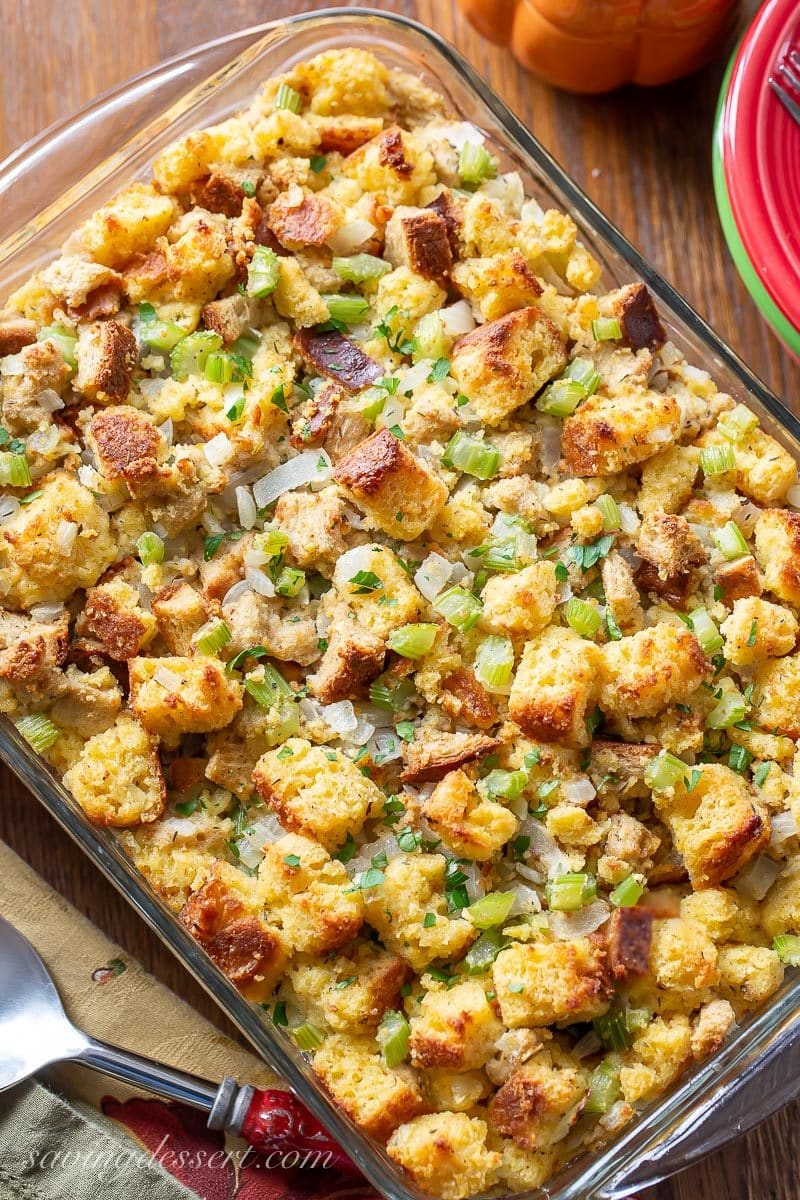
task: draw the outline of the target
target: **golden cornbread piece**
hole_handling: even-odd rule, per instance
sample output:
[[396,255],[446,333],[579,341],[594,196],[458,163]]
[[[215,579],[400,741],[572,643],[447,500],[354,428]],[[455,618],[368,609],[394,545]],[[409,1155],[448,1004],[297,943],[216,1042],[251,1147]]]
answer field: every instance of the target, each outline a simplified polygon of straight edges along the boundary
[[127,264],[135,255],[148,253],[157,239],[166,232],[173,220],[176,210],[175,202],[171,196],[159,193],[152,184],[135,184],[123,191],[89,217],[79,229],[78,236],[84,248],[95,261],[106,266],[119,268]]
[[794,864],[790,864],[769,890],[761,908],[761,923],[767,935],[771,938],[785,933],[800,934],[800,869]]
[[581,1021],[588,1021],[606,1011],[612,991],[603,945],[596,939],[583,937],[566,941],[547,943],[513,944],[499,953],[493,967],[493,979],[503,1022],[509,1028],[546,1026],[555,1023],[570,1024]]
[[329,318],[327,305],[318,291],[312,284],[295,258],[282,256],[279,260],[280,268],[279,283],[273,295],[274,304],[280,316],[293,319],[299,328],[306,328],[323,322]]
[[633,386],[626,390],[622,385],[612,396],[597,392],[582,404],[564,423],[562,438],[562,455],[568,471],[583,477],[612,475],[649,458],[661,450],[665,443],[674,439],[680,427],[680,410],[675,397]]
[[288,975],[294,994],[313,1020],[319,1020],[339,1032],[367,1033],[378,1025],[387,1010],[401,1008],[400,990],[408,974],[408,969],[403,960],[371,942],[359,941],[341,954],[321,960],[310,956],[302,956],[294,961]]
[[[334,583],[337,591],[362,626],[384,640],[393,629],[418,621],[422,599],[393,552],[388,548],[373,544],[359,561],[359,570],[349,567],[346,560],[338,563],[334,575]],[[336,608],[331,614],[336,626],[352,618]]]
[[224,664],[215,658],[204,656],[194,658],[165,656],[158,658],[137,657],[130,660],[129,667],[131,707],[147,730],[171,740],[186,732],[202,733],[220,729],[228,725],[242,706],[242,686],[225,673]]
[[87,440],[95,455],[100,473],[108,479],[121,479],[134,485],[145,483],[157,474],[159,462],[167,455],[166,441],[150,416],[129,405],[112,405],[97,413],[90,423]]
[[157,629],[157,620],[153,613],[141,608],[139,591],[118,576],[87,591],[84,613],[88,629],[99,639],[110,656],[116,660],[125,661],[138,655],[153,638]]
[[747,945],[730,945],[719,950],[720,994],[732,1004],[737,1014],[747,1012],[761,1004],[778,989],[783,981],[785,969],[777,953],[771,948]]
[[756,597],[735,600],[732,612],[719,628],[725,639],[724,655],[728,661],[738,666],[746,666],[767,658],[781,657],[795,648],[799,629],[797,618],[790,610]]
[[165,808],[166,790],[157,748],[159,742],[145,731],[137,720],[123,714],[110,729],[95,735],[86,742],[77,761],[64,776],[64,783],[93,822],[97,824],[124,827],[153,822],[161,816]]
[[320,953],[338,949],[357,935],[363,922],[364,907],[361,894],[353,890],[343,864],[331,858],[324,848],[311,839],[295,834],[289,834],[266,846],[264,858],[258,870],[258,881],[268,920],[278,928],[285,944],[301,952]]
[[415,204],[421,188],[433,182],[433,159],[429,150],[419,150],[413,136],[395,124],[384,130],[346,158],[342,168],[343,175],[356,181],[364,191],[371,192],[384,202],[393,206]]
[[644,1005],[653,1004],[661,1014],[674,1011],[687,1013],[699,1008],[709,997],[709,990],[719,982],[716,947],[702,927],[689,920],[678,917],[653,920],[648,972],[635,983],[631,994],[635,1005],[641,998]]
[[451,372],[460,390],[468,396],[474,409],[485,424],[494,426],[532,398],[547,382],[562,371],[567,361],[565,345],[556,327],[537,307],[531,305],[480,326],[457,341],[451,355]]
[[763,573],[767,589],[781,600],[800,608],[800,513],[781,509],[766,509],[759,515],[755,528],[755,554]]
[[487,1125],[483,1120],[460,1113],[446,1112],[420,1116],[397,1129],[388,1142],[387,1151],[390,1157],[408,1172],[417,1186],[444,1200],[461,1200],[489,1189],[497,1180],[501,1157],[498,1152],[487,1148]]
[[[116,557],[116,548],[110,532],[109,518],[92,493],[72,475],[59,470],[41,484],[42,492],[16,511],[0,528],[0,586],[7,607],[28,609],[35,605],[63,601],[69,598],[76,589],[91,587]],[[60,541],[62,534],[72,535],[69,540]]]
[[367,817],[380,815],[383,809],[383,795],[377,786],[359,771],[358,767],[340,751],[314,746],[303,738],[288,739],[279,749],[269,751],[260,758],[253,772],[253,782],[258,793],[278,816],[285,828],[316,840],[330,851],[341,845],[349,835],[358,835]]
[[448,773],[436,786],[431,794],[423,802],[423,812],[430,827],[456,855],[480,862],[490,859],[516,832],[518,821],[514,814],[497,801],[481,797],[474,783],[463,770],[455,770]]
[[453,282],[465,298],[477,307],[486,321],[492,321],[518,309],[533,305],[542,293],[541,285],[522,254],[517,249],[483,258],[473,258],[460,261],[453,269]]
[[428,1106],[415,1073],[411,1068],[402,1065],[391,1070],[385,1065],[374,1038],[349,1036],[335,1032],[329,1036],[313,1058],[314,1071],[338,1105],[371,1136],[384,1141],[402,1123],[425,1111]]
[[800,653],[777,659],[771,659],[758,666],[754,674],[756,710],[758,724],[763,730],[796,739],[800,736]]
[[410,1021],[410,1048],[412,1065],[423,1068],[444,1067],[462,1071],[481,1067],[491,1055],[496,1041],[504,1030],[496,1012],[496,1006],[487,997],[484,985],[477,980],[467,980],[448,989],[425,992]]
[[700,456],[697,448],[678,445],[672,445],[649,458],[642,468],[640,489],[636,501],[637,508],[643,516],[653,513],[678,513],[690,498],[699,469]]
[[364,892],[365,918],[378,932],[383,942],[405,960],[414,970],[421,971],[436,959],[455,959],[464,954],[478,932],[469,921],[462,917],[449,915],[444,891],[445,859],[439,854],[401,854],[391,859],[385,869],[383,882]]
[[600,706],[605,713],[618,715],[622,718],[652,717],[676,702],[686,703],[701,682],[711,674],[711,664],[695,637],[685,628],[667,624],[660,624],[606,645],[601,650],[602,681],[599,698]]
[[737,873],[769,841],[771,829],[768,814],[749,785],[739,774],[720,764],[702,764],[692,770],[700,775],[688,791],[684,779],[670,789],[653,793],[656,810],[669,828],[677,850],[684,860],[693,888],[715,887]]
[[719,887],[691,893],[681,901],[680,912],[682,917],[703,927],[714,943],[721,944],[732,942],[758,942],[759,909],[756,903],[730,888]]
[[585,745],[589,740],[585,719],[596,696],[602,659],[599,647],[565,627],[548,627],[537,637],[526,644],[512,686],[509,703],[509,716],[528,736],[546,742],[563,741],[571,745]]
[[158,591],[153,598],[152,610],[158,624],[159,635],[173,655],[182,656],[188,655],[193,643],[193,635],[205,624],[208,617],[208,609],[202,595],[188,583],[181,580],[175,580]]
[[682,1013],[666,1018],[656,1017],[634,1039],[633,1047],[624,1054],[620,1075],[620,1082],[625,1100],[632,1104],[655,1097],[673,1082],[688,1065],[691,1059],[691,1032],[688,1017]]
[[388,429],[382,429],[363,442],[338,463],[333,475],[365,514],[371,526],[400,540],[411,541],[418,537],[433,521],[445,503],[448,494],[445,484],[426,466]]
[[344,500],[335,487],[328,487],[319,492],[288,492],[279,497],[275,510],[275,521],[289,536],[288,550],[294,562],[301,568],[313,568],[328,576],[332,573],[335,563],[348,547],[347,535],[349,528]]
[[514,638],[530,637],[539,633],[550,621],[554,612],[559,585],[555,573],[555,564],[551,561],[540,561],[525,567],[518,572],[502,573],[494,576],[486,584],[481,597],[483,605],[481,623],[489,632]]
[[[735,458],[735,470],[731,472],[738,490],[760,504],[775,504],[785,499],[788,489],[797,483],[797,465],[792,455],[773,438],[759,428],[754,428],[737,440],[733,446]],[[702,436],[697,443],[701,447],[722,445],[731,446],[730,441],[717,431],[712,430]]]
[[587,1079],[579,1064],[555,1050],[543,1049],[530,1059],[499,1088],[489,1103],[488,1114],[491,1127],[511,1137],[520,1148],[531,1151],[551,1145],[564,1137],[577,1119],[587,1094]]

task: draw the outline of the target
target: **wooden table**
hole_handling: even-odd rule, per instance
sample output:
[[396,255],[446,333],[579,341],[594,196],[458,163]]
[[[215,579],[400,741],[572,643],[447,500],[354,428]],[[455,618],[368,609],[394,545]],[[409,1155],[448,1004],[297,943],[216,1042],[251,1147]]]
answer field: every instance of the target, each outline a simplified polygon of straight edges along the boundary
[[[701,75],[654,92],[628,90],[601,99],[580,99],[554,92],[528,77],[505,52],[482,42],[457,13],[454,0],[373,0],[374,6],[406,13],[454,41],[586,190],[652,262],[776,392],[792,400],[800,372],[760,318],[738,278],[724,246],[713,200],[710,155],[711,126],[722,69],[721,62]],[[233,0],[60,0],[0,0],[5,70],[0,75],[0,157],[51,122],[125,78],[185,48],[231,30],[298,11],[325,7],[319,0],[268,0],[259,4]],[[28,794],[4,770],[1,777],[0,836],[86,914],[162,979],[214,1019],[218,1010]],[[799,1103],[726,1151],[648,1193],[647,1200],[797,1200],[800,1190],[793,1131],[800,1116]],[[760,6],[749,0],[743,6],[749,15]]]

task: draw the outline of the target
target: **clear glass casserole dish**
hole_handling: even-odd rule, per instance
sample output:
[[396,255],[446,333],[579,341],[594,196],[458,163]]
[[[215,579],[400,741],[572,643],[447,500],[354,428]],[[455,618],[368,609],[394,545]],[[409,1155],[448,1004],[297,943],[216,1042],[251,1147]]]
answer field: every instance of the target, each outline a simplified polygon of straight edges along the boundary
[[[452,109],[488,132],[508,169],[519,170],[528,191],[545,205],[563,208],[573,216],[588,247],[603,264],[607,288],[642,278],[655,296],[671,337],[693,362],[708,368],[720,387],[750,404],[768,431],[800,457],[800,423],[667,284],[657,276],[453,48],[426,29],[400,16],[347,9],[306,15],[244,31],[199,48],[138,77],[14,153],[0,168],[0,204],[6,236],[0,247],[0,294],[7,294],[52,256],[70,232],[123,184],[144,176],[155,153],[188,130],[220,121],[245,104],[262,79],[320,51],[346,45],[369,47],[391,65],[419,73],[447,97]],[[800,1092],[800,979],[793,971],[767,1007],[743,1021],[713,1058],[694,1070],[600,1150],[573,1163],[527,1199],[578,1200],[623,1198],[676,1172],[765,1118]],[[94,828],[62,786],[5,719],[0,724],[0,755],[230,1016],[266,1060],[340,1140],[377,1188],[394,1199],[420,1196],[375,1144],[338,1112],[289,1038],[258,1008],[245,1001],[140,876],[108,832]],[[34,196],[59,197],[34,216],[30,210]]]

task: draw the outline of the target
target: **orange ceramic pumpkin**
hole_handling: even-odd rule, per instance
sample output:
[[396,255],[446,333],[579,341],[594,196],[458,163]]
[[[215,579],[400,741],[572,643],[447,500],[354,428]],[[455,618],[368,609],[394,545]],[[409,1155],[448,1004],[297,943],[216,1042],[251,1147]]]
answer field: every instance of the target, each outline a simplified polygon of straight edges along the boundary
[[509,46],[522,64],[552,84],[575,92],[596,93],[607,91],[629,82],[646,85],[662,84],[695,70],[709,61],[732,26],[737,6],[736,0],[458,0],[462,10],[479,31],[490,40]]

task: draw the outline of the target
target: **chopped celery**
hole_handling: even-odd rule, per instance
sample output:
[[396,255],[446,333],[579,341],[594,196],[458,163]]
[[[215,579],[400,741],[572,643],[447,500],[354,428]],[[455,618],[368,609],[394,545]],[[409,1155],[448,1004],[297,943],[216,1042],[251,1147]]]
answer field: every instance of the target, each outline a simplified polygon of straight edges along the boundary
[[442,457],[443,465],[451,467],[482,480],[492,479],[496,475],[500,460],[500,450],[491,443],[463,431],[458,431],[451,438]]
[[247,295],[253,298],[265,298],[274,292],[280,280],[280,269],[278,257],[274,251],[267,247],[259,245],[255,247],[248,269],[246,289]]
[[510,681],[514,665],[514,651],[512,642],[509,638],[497,635],[491,635],[483,640],[477,648],[475,660],[475,676],[489,691],[503,691]]
[[164,543],[160,536],[153,532],[145,532],[139,538],[136,544],[141,563],[146,566],[163,562],[165,551]]
[[191,374],[203,374],[208,356],[221,348],[223,343],[220,335],[209,331],[200,331],[186,336],[174,346],[170,356],[170,364],[172,373],[177,380],[187,379]]
[[463,911],[477,929],[486,930],[503,925],[509,916],[516,900],[516,894],[512,892],[497,892],[489,893],[468,907]]
[[447,621],[462,633],[469,631],[477,623],[481,616],[483,607],[479,599],[464,588],[457,585],[441,593],[436,599],[433,606]]
[[386,1013],[377,1029],[376,1037],[386,1066],[391,1069],[400,1065],[408,1057],[410,1026],[404,1014],[396,1010],[391,1010]]
[[28,715],[21,718],[16,722],[16,727],[19,732],[37,753],[42,753],[53,745],[60,736],[60,731],[46,714],[37,713]]
[[426,654],[432,649],[438,629],[438,625],[431,623],[412,623],[394,630],[389,634],[388,641],[389,648],[404,657],[411,659],[418,658]]

